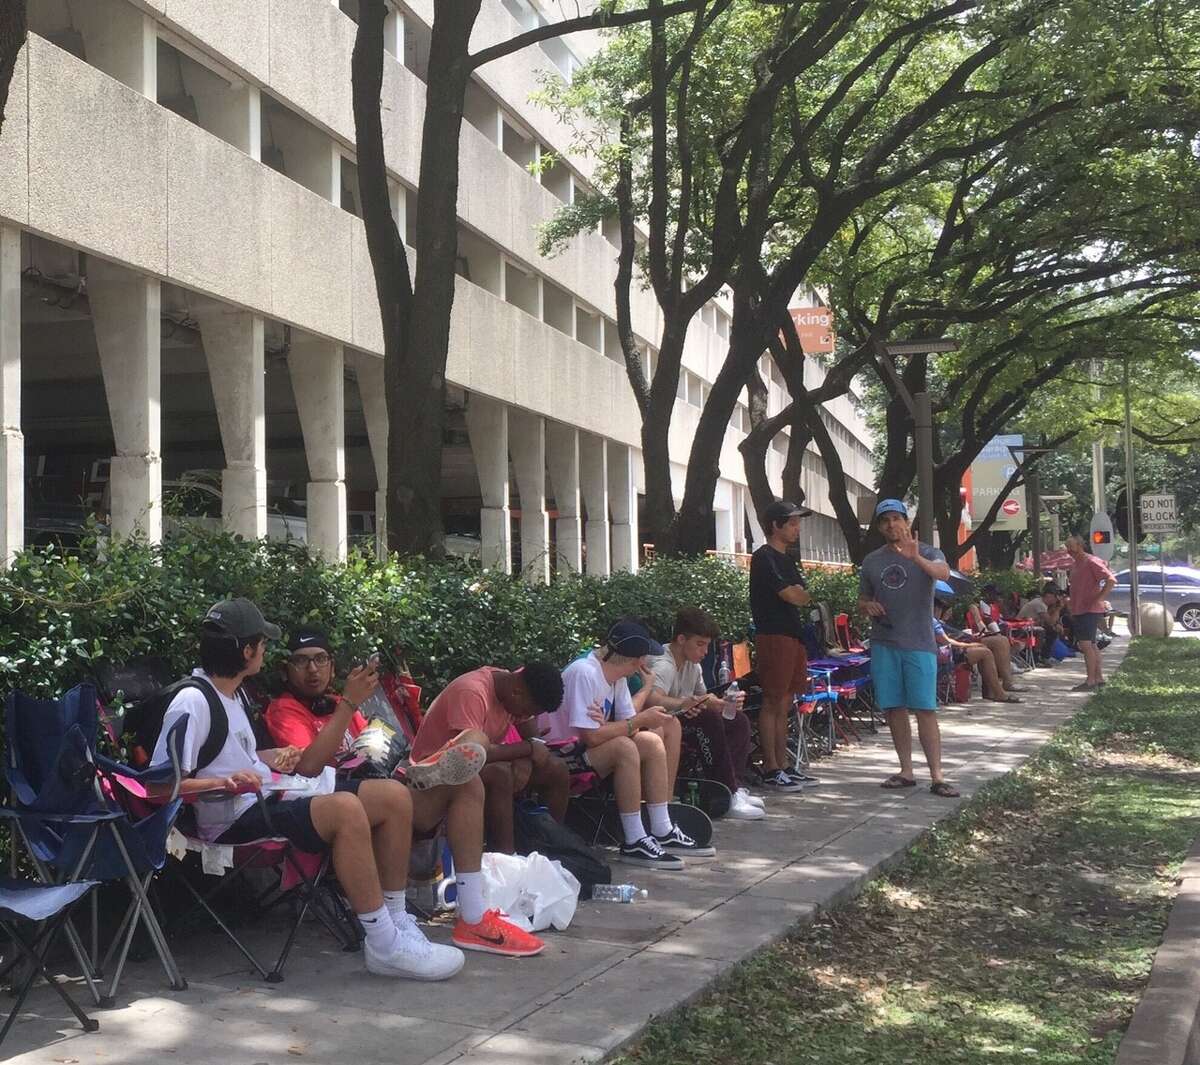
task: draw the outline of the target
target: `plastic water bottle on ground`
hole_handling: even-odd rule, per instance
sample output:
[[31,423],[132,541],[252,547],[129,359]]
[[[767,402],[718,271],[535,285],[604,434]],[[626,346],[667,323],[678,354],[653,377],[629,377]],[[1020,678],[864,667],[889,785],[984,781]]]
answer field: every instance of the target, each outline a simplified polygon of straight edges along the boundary
[[633,884],[595,884],[592,889],[592,901],[605,901],[623,903],[632,903],[635,898],[648,898],[648,891],[644,889],[639,889]]
[[740,693],[740,689],[737,682],[733,681],[726,690],[723,698],[722,715],[726,720],[733,720],[737,714],[737,697]]

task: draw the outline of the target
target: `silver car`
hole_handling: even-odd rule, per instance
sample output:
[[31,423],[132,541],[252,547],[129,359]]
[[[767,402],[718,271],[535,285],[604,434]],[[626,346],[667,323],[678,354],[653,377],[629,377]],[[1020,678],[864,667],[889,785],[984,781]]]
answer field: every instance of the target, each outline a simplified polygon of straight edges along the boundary
[[[1139,590],[1139,601],[1163,602],[1163,572],[1166,576],[1166,607],[1184,628],[1191,631],[1200,630],[1200,570],[1186,567],[1147,565],[1138,566]],[[1115,612],[1128,615],[1130,606],[1130,575],[1128,569],[1116,573],[1117,585],[1108,598]]]

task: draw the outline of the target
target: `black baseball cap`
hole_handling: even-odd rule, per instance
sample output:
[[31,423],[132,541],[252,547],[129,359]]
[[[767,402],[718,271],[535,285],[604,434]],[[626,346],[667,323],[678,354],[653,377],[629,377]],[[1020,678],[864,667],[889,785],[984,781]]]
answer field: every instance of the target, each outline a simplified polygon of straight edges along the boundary
[[762,515],[763,524],[769,531],[774,525],[783,523],[793,517],[806,517],[815,513],[810,509],[786,500],[776,500],[767,506]]
[[633,620],[623,620],[613,624],[606,637],[605,643],[615,653],[622,656],[632,658],[650,655],[662,655],[665,651],[663,645],[655,640],[645,626]]
[[273,640],[278,640],[282,634],[279,627],[267,621],[257,606],[248,599],[240,597],[219,602],[210,607],[203,621],[203,626],[209,630],[243,639],[248,639],[261,635]]
[[301,626],[295,630],[288,641],[287,648],[290,653],[306,649],[320,649],[332,654],[333,650],[328,634],[322,629],[311,626]]

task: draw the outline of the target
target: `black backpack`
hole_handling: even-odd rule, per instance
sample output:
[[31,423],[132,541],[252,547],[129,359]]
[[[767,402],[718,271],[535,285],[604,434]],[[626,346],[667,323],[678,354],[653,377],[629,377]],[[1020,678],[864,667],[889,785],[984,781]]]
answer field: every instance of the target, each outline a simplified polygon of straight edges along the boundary
[[567,826],[558,824],[546,810],[541,808],[529,808],[526,804],[517,802],[514,809],[514,832],[517,853],[528,854],[535,850],[549,859],[558,861],[580,881],[580,899],[584,900],[592,898],[592,889],[597,884],[610,884],[612,880],[611,868],[585,840]]
[[191,688],[199,689],[205,696],[210,711],[210,725],[208,734],[198,752],[196,767],[190,775],[194,776],[216,759],[228,738],[229,730],[228,715],[215,689],[208,682],[196,677],[186,677],[159,690],[130,708],[125,717],[125,732],[132,733],[136,748],[143,752],[147,762],[153,754],[162,729],[164,717],[171,703],[179,692]]

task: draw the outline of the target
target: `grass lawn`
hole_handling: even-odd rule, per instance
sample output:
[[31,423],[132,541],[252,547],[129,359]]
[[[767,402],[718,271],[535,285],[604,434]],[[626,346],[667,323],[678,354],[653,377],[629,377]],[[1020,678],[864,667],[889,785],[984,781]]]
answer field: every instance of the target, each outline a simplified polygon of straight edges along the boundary
[[651,1027],[641,1042],[617,1059],[625,1065],[691,1065],[712,1062],[746,1065],[906,1065],[1111,1062],[1145,983],[1172,904],[1177,868],[1200,829],[1200,639],[1137,640],[1118,674],[1035,759],[984,789],[951,821],[935,828],[887,877],[871,884],[862,895],[739,968],[712,993]]

